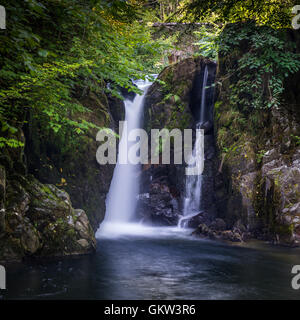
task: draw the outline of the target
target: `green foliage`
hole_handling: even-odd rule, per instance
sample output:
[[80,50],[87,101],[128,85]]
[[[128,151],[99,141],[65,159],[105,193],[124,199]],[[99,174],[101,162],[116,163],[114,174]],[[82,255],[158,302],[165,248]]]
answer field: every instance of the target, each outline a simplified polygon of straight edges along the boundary
[[188,1],[184,0],[154,0],[156,1],[150,0],[131,0],[131,3],[139,6],[143,13],[145,21],[156,22],[162,22],[167,21],[170,19],[178,19],[178,10]]
[[218,38],[219,34],[222,30],[216,26],[214,28],[205,26],[202,26],[199,31],[194,32],[197,37],[200,40],[194,44],[199,45],[199,52],[196,54],[206,57],[210,59],[217,60],[218,52],[219,48],[218,43]]
[[162,63],[162,57],[168,56],[170,52],[174,49],[174,45],[173,45],[176,41],[177,34],[171,35],[163,35],[158,38],[153,38],[153,30],[148,26],[139,24],[135,24],[135,28],[136,36],[139,40],[136,45],[134,55],[139,62],[142,67],[143,72],[146,74],[158,74],[167,64]]
[[293,0],[228,0],[187,0],[179,12],[185,16],[185,20],[190,21],[190,20],[206,22],[213,22],[221,25],[226,23],[230,23],[253,20],[260,25],[268,25],[276,28],[283,27],[290,27],[292,14],[291,9],[297,2]]
[[7,9],[7,30],[0,30],[0,122],[2,134],[1,146],[22,146],[14,141],[14,133],[27,122],[29,116],[40,119],[44,126],[61,135],[70,132],[79,135],[95,125],[83,119],[78,119],[77,114],[90,111],[78,102],[78,98],[89,92],[111,91],[114,95],[119,96],[118,89],[125,86],[129,91],[140,92],[132,83],[131,79],[144,78],[146,74],[159,72],[166,64],[160,57],[168,55],[176,43],[178,35],[165,35],[154,40],[150,26],[151,22],[164,21],[198,21],[209,22],[211,26],[202,28],[197,34],[200,54],[216,60],[217,53],[226,54],[234,48],[240,48],[246,41],[249,48],[238,61],[238,67],[231,70],[239,80],[232,87],[232,103],[239,103],[246,107],[266,108],[279,105],[282,91],[284,78],[300,69],[299,56],[293,53],[293,48],[282,39],[277,31],[270,29],[258,29],[254,26],[240,29],[228,28],[220,34],[224,23],[253,19],[259,24],[266,24],[276,27],[286,26],[290,24],[292,0],[280,1],[245,0],[241,1],[223,0],[176,0],[164,1],[132,0],[128,1],[118,0],[17,0],[13,2],[9,0],[4,0],[0,3]]
[[23,145],[25,144],[15,139],[11,138],[0,137],[0,148],[2,148],[6,146],[13,148],[21,147],[25,146]]
[[296,135],[291,134],[291,136],[294,141],[296,145],[296,146],[300,146],[300,137]]
[[232,81],[230,103],[241,106],[244,108],[255,108],[259,109],[266,108],[279,107],[281,100],[281,96],[284,89],[283,85],[284,79],[293,73],[297,72],[300,68],[300,55],[294,52],[294,44],[284,38],[283,33],[279,30],[275,30],[269,27],[258,27],[252,22],[241,25],[239,24],[228,25],[224,30],[219,39],[220,54],[224,56],[228,55],[234,61],[238,63],[231,63],[231,68],[229,71]]
[[259,164],[261,163],[264,156],[266,152],[266,150],[262,150],[258,151],[256,156],[257,160],[258,165]]
[[[78,0],[19,0],[12,2],[8,0],[4,0],[0,3],[6,8],[8,20],[7,25],[7,30],[0,30],[0,121],[3,133],[10,127],[15,131],[25,123],[29,114],[42,119],[45,126],[62,135],[71,130],[79,134],[95,125],[84,120],[75,120],[74,115],[79,112],[90,112],[78,103],[76,97],[90,91],[109,90],[114,94],[118,96],[118,87],[124,87],[136,92],[140,92],[131,82],[131,78],[144,78],[146,73],[150,71],[151,67],[161,54],[161,43],[155,43],[151,38],[150,32],[146,32],[145,26],[137,21],[140,17],[134,5],[121,0],[115,1],[93,0],[84,1]],[[3,138],[2,143],[11,146],[16,145]],[[106,88],[106,83],[110,83],[110,89]]]
[[[292,0],[272,0],[268,1],[260,0],[240,0],[236,1],[228,0],[221,1],[217,0],[195,0],[186,2],[181,11],[185,13],[185,20],[201,21],[211,25],[205,25],[197,34],[199,38],[199,54],[212,59],[216,59],[217,55],[231,59],[229,74],[231,78],[231,91],[230,104],[238,105],[244,108],[255,108],[259,109],[277,107],[282,103],[281,97],[284,90],[283,83],[286,78],[300,69],[300,55],[295,53],[294,44],[283,36],[284,32],[277,28],[290,27],[292,18],[291,9],[296,3]],[[235,24],[230,23],[240,22]]]

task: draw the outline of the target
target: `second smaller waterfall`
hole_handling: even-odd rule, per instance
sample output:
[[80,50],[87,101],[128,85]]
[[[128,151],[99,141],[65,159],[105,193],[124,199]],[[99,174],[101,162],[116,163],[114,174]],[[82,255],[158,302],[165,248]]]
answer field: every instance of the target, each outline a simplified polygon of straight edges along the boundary
[[[183,204],[183,215],[178,223],[178,227],[182,228],[186,228],[190,219],[199,214],[201,210],[201,200],[202,182],[203,178],[201,174],[199,175],[187,175],[185,182],[185,190]],[[206,114],[206,98],[205,100],[206,93],[206,89],[208,77],[208,69],[206,65],[203,76],[202,89],[200,112],[200,117],[199,121],[196,126],[196,129],[201,129],[201,125],[205,122]],[[188,162],[188,167],[194,166],[191,160],[194,157],[201,157],[200,161],[198,161],[203,168],[204,164],[204,153],[197,153],[198,148],[200,143],[201,135],[197,135],[193,150],[189,161]]]
[[[185,182],[185,190],[183,208],[183,217],[179,221],[178,226],[183,228],[187,227],[188,221],[194,216],[198,214],[200,210],[201,200],[202,178],[202,174],[198,175],[187,175]],[[204,158],[203,153],[197,152],[202,139],[202,135],[198,134],[196,139],[192,153],[193,158],[191,156],[188,163],[188,167],[194,167],[195,165],[192,160],[195,157],[201,157],[199,162],[198,160],[197,164],[203,168],[204,164]],[[198,124],[196,129],[200,129],[200,124]]]

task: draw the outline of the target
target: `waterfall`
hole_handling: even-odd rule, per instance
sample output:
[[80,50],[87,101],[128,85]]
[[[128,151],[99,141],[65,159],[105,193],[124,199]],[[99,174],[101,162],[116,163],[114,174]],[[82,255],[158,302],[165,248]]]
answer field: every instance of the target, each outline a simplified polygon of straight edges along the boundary
[[[136,208],[139,184],[139,177],[140,165],[128,164],[122,164],[127,159],[128,151],[135,142],[128,142],[126,134],[122,134],[119,144],[118,153],[118,158],[109,190],[106,201],[106,211],[105,218],[98,231],[97,234],[107,231],[107,233],[116,233],[120,227],[120,225],[132,222]],[[127,133],[134,129],[141,128],[141,123],[144,99],[148,89],[152,83],[147,80],[138,80],[134,82],[139,89],[143,91],[143,95],[136,95],[133,101],[127,99],[124,101],[125,107],[125,120],[127,123]]]
[[[185,189],[183,203],[183,215],[180,219],[178,223],[178,227],[183,228],[187,227],[189,220],[200,213],[201,209],[201,205],[202,175],[187,175],[185,182]],[[202,85],[202,90],[200,110],[200,117],[199,121],[196,125],[196,129],[200,129],[206,120],[206,89],[208,78],[208,69],[206,65],[205,67]],[[193,156],[197,155],[196,153],[197,147],[200,142],[200,134],[196,139],[192,153]],[[188,167],[192,167],[196,164],[193,164],[189,158],[188,163]],[[202,156],[200,160],[201,165],[204,166],[204,157]]]

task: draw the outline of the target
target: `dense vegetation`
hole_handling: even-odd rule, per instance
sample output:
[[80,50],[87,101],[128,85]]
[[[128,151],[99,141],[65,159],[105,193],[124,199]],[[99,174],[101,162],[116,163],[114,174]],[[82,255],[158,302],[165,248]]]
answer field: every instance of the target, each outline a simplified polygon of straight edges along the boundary
[[[163,66],[161,59],[174,41],[170,35],[154,40],[150,26],[152,22],[199,22],[210,23],[197,32],[199,40],[199,54],[216,59],[217,55],[244,41],[248,41],[249,50],[239,59],[235,73],[243,74],[246,68],[254,72],[242,78],[233,91],[232,103],[244,101],[246,106],[261,108],[279,106],[284,78],[300,69],[299,56],[293,52],[293,45],[285,43],[277,29],[290,26],[292,0],[253,1],[211,0],[171,0],[167,1],[157,0],[106,1],[102,0],[21,0],[15,1],[5,0],[1,2],[7,12],[7,29],[0,31],[0,116],[1,129],[0,147],[7,145],[14,148],[23,144],[14,137],[18,127],[28,120],[28,115],[39,118],[44,125],[61,134],[65,131],[71,130],[78,134],[95,125],[84,120],[74,120],[73,114],[77,112],[90,111],[73,100],[75,93],[89,91],[110,91],[118,96],[118,87],[124,87],[137,92],[131,82],[131,78],[144,78],[146,74],[159,72]],[[249,20],[254,21],[242,29],[224,28],[228,23]],[[255,24],[271,26],[273,28],[258,32]],[[253,74],[258,76],[253,79]]]
[[[199,41],[199,53],[215,60],[218,55],[227,55],[236,48],[242,49],[243,56],[233,57],[236,61],[228,76],[238,79],[232,87],[231,105],[241,105],[245,108],[267,108],[278,107],[282,102],[281,97],[283,90],[283,80],[300,69],[300,55],[295,52],[296,44],[285,38],[284,28],[291,28],[291,11],[295,2],[291,0],[281,0],[263,1],[259,0],[235,1],[228,0],[222,1],[211,0],[207,1],[198,0],[187,3],[184,8],[185,12],[184,19],[194,18],[212,23],[210,28],[203,27],[198,33]],[[243,21],[243,28],[240,24],[227,27],[229,23],[235,23]]]
[[140,16],[139,7],[123,1],[83,1],[77,0],[11,1],[1,1],[7,12],[7,30],[1,30],[0,37],[1,44],[0,49],[0,119],[2,135],[0,142],[0,146],[8,145],[14,148],[22,144],[13,138],[17,130],[26,121],[29,112],[43,121],[44,125],[50,127],[56,132],[64,130],[74,130],[79,134],[84,130],[94,125],[83,120],[79,121],[71,119],[73,113],[85,111],[83,106],[75,103],[73,97],[75,91],[100,90],[109,90],[118,95],[116,88],[123,87],[138,91],[131,83],[131,78],[144,78],[146,74],[155,71],[155,65],[165,47],[161,41],[154,42],[151,38],[149,28],[139,22]]

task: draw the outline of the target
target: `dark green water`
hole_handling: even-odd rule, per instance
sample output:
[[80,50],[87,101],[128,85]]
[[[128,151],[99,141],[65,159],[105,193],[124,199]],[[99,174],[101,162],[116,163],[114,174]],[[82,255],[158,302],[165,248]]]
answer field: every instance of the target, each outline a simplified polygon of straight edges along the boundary
[[300,299],[300,291],[291,289],[291,269],[293,265],[300,264],[300,253],[299,249],[276,248],[266,245],[254,248],[235,246],[204,240],[196,240],[172,229],[161,228],[153,230],[147,234],[124,235],[117,238],[99,238],[97,253],[91,256],[79,257],[75,259],[65,259],[44,262],[20,264],[7,266],[7,289],[5,293],[1,292],[3,299]]

